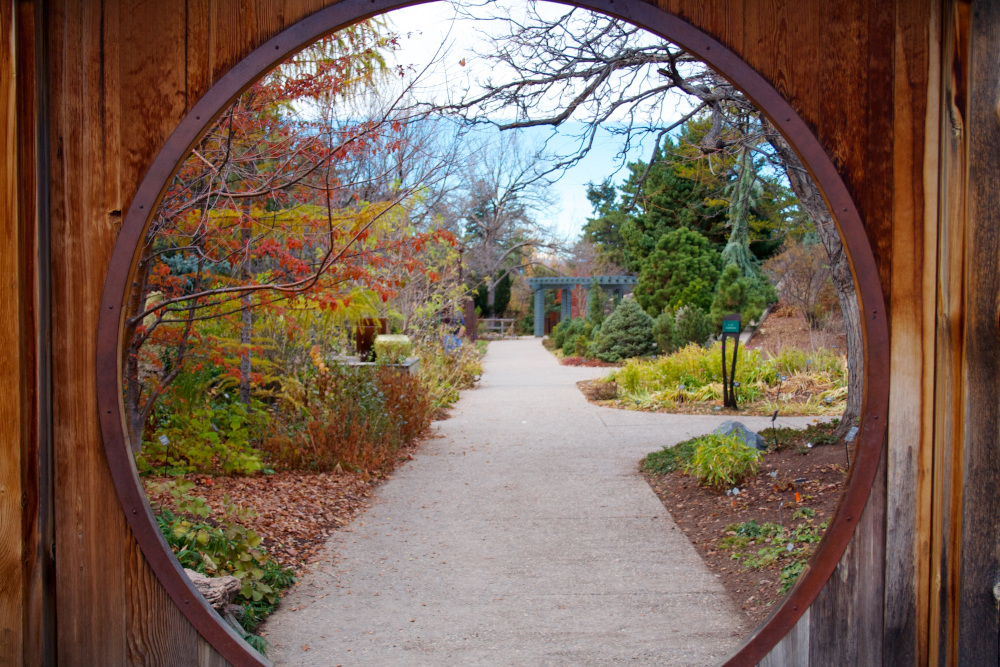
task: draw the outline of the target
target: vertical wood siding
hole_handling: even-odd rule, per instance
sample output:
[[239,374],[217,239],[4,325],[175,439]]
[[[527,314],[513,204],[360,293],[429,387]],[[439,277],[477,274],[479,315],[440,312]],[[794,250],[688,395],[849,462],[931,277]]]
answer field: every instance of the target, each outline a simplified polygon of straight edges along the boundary
[[[1000,15],[990,3],[916,1],[822,0],[660,0],[660,5],[713,35],[740,55],[794,105],[834,160],[865,221],[889,307],[892,346],[889,438],[873,492],[841,564],[812,607],[763,664],[866,664],[997,660],[997,607],[987,586],[997,571],[997,486],[997,350],[1000,226],[995,200],[1000,146],[996,107]],[[60,0],[45,6],[52,251],[51,276],[58,659],[64,665],[221,665],[227,663],[196,633],[150,572],[122,515],[105,460],[97,415],[94,354],[98,304],[121,217],[149,165],[183,115],[221,76],[265,40],[324,4],[322,0],[199,0],[133,3],[122,0]],[[23,53],[11,38],[16,12],[31,3],[3,0],[0,27],[6,37],[0,57],[0,160],[0,210],[17,212],[0,229],[0,336],[0,378],[27,398],[33,385],[32,238],[29,189],[30,140],[18,139],[17,129],[34,127],[29,108],[19,107],[12,83]],[[32,545],[34,497],[21,510],[23,480],[31,481],[33,398],[0,402],[4,428],[0,443],[0,663],[32,655],[24,640],[37,625],[28,589]],[[967,104],[970,81],[982,91]]]

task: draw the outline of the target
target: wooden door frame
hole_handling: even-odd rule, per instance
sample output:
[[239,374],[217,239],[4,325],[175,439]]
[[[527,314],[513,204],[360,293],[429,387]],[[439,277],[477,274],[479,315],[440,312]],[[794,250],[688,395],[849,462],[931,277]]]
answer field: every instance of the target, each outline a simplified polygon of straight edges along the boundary
[[[857,209],[837,169],[808,126],[776,89],[735,53],[698,28],[642,0],[577,0],[565,3],[624,19],[682,47],[727,77],[757,105],[794,148],[820,188],[837,223],[853,270],[859,298],[865,351],[865,392],[856,452],[845,493],[808,568],[784,602],[755,634],[747,639],[728,660],[726,665],[753,665],[760,661],[797,623],[830,578],[849,543],[870,494],[885,443],[889,390],[889,335],[885,302],[872,249]],[[140,483],[125,430],[119,367],[125,300],[137,259],[137,250],[166,187],[191,147],[231,101],[271,68],[319,38],[366,18],[427,0],[344,0],[306,17],[260,45],[222,77],[181,121],[149,168],[129,206],[116,242],[102,297],[97,346],[98,401],[103,439],[112,477],[127,520],[144,555],[166,591],[196,629],[230,662],[237,665],[269,665],[268,661],[251,649],[211,608],[190,583],[161,535]]]

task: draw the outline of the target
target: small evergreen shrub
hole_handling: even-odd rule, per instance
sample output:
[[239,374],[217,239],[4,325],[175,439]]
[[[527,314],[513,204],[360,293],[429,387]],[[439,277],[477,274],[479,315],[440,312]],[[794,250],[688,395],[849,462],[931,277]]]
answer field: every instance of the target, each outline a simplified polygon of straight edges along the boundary
[[591,350],[597,358],[603,361],[613,363],[624,359],[651,355],[655,350],[652,332],[653,319],[645,313],[636,301],[628,299],[622,301],[604,322]]
[[736,264],[730,264],[725,268],[720,277],[709,315],[713,325],[716,329],[721,327],[722,318],[730,313],[739,312],[744,326],[760,318],[768,304],[777,302],[777,296],[773,287],[767,279],[759,275],[755,279],[744,275],[743,271]]
[[726,436],[711,434],[701,437],[691,459],[685,469],[685,473],[694,476],[703,484],[719,488],[731,487],[741,484],[743,480],[757,473],[760,457],[760,451],[748,446],[737,436],[733,435]]
[[593,326],[600,326],[604,319],[604,311],[606,300],[606,295],[595,278],[592,283],[590,290],[587,311],[587,319]]
[[[553,331],[552,338],[553,344],[556,349],[561,349],[567,355],[579,354],[584,357],[590,339],[590,335],[594,327],[589,321],[583,318],[573,318],[573,319],[559,323]],[[583,350],[581,353],[576,350]]]
[[718,281],[722,262],[720,254],[706,237],[698,231],[683,226],[671,230],[660,236],[653,251],[642,264],[635,290],[635,297],[641,306],[654,317],[665,310],[673,310],[685,304],[707,310],[712,302],[713,291]]
[[657,353],[662,355],[674,352],[677,348],[674,338],[675,334],[675,314],[669,309],[664,311],[656,318],[652,332],[653,336],[657,345]]
[[673,345],[674,349],[681,349],[692,343],[703,346],[713,334],[713,326],[707,315],[701,310],[692,306],[687,306],[680,309],[674,317]]

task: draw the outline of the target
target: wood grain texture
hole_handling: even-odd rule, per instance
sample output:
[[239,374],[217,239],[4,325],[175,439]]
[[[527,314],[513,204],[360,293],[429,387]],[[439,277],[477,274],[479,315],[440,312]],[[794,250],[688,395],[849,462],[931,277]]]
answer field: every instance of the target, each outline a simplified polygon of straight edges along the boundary
[[57,627],[58,661],[64,665],[123,664],[125,653],[125,585],[123,576],[108,577],[108,566],[125,562],[128,535],[103,454],[93,401],[95,372],[93,355],[83,352],[93,346],[93,333],[103,280],[99,272],[106,262],[115,231],[104,202],[106,165],[117,157],[105,153],[104,124],[107,80],[102,39],[106,27],[101,6],[92,4],[70,2],[50,5],[48,17],[51,115],[50,198],[52,229],[52,345],[54,386],[52,410],[54,449],[58,623]]
[[21,429],[22,537],[23,627],[22,658],[25,665],[53,664],[55,657],[55,621],[51,453],[48,413],[49,402],[47,332],[48,315],[47,280],[42,268],[48,265],[47,208],[41,198],[39,174],[44,165],[38,160],[44,149],[39,144],[45,132],[38,124],[44,113],[44,91],[39,88],[40,74],[44,69],[44,36],[41,30],[41,6],[37,2],[15,2],[16,88],[18,159],[17,169],[18,195],[17,201],[19,294],[21,325]]
[[764,659],[759,662],[759,667],[809,667],[810,639],[810,610],[806,610],[795,626]]
[[203,638],[198,636],[198,663],[199,667],[228,667],[229,663]]
[[994,597],[994,586],[1000,583],[1000,416],[1000,238],[1000,210],[996,204],[1000,188],[1000,106],[1000,7],[997,3],[975,1],[972,5],[972,28],[970,32],[968,134],[969,160],[967,210],[965,367],[966,394],[963,475],[960,599],[958,614],[958,664],[996,664],[1000,659],[1000,600]]
[[894,665],[922,664],[926,659],[926,642],[920,640],[927,623],[926,584],[929,570],[930,490],[933,443],[934,351],[934,272],[937,226],[936,206],[937,176],[934,172],[928,184],[925,176],[927,156],[936,155],[937,114],[930,120],[931,136],[926,138],[928,109],[937,110],[937,99],[928,100],[931,47],[931,9],[927,3],[897,2],[897,32],[894,74],[892,276],[890,300],[892,324],[890,414],[889,427],[895,442],[888,452],[885,661]]
[[929,663],[943,665],[957,663],[958,594],[959,590],[961,523],[954,508],[960,507],[963,490],[963,444],[965,440],[965,387],[963,367],[965,355],[966,195],[968,187],[968,71],[969,5],[964,2],[946,2],[942,17],[942,85],[939,111],[940,119],[938,246],[936,281],[934,448],[931,527],[931,546],[927,640]]
[[[938,655],[926,628],[952,624],[938,634],[957,651],[960,634],[989,620],[978,582],[960,590],[958,556],[967,568],[995,562],[995,526],[976,512],[995,509],[993,491],[978,490],[963,500],[962,483],[982,486],[997,470],[985,446],[950,450],[949,442],[972,442],[973,433],[965,434],[965,405],[982,421],[974,436],[995,444],[986,375],[974,375],[978,403],[967,397],[962,373],[973,366],[965,358],[964,288],[974,297],[975,330],[986,341],[996,325],[996,292],[989,276],[972,276],[963,259],[967,248],[995,265],[992,213],[977,213],[966,243],[962,217],[944,217],[943,227],[927,230],[928,195],[923,187],[929,156],[926,139],[930,32],[925,21],[932,3],[821,2],[664,0],[662,4],[730,46],[792,102],[833,158],[863,216],[891,307],[894,372],[905,373],[894,389],[887,455],[857,532],[834,577],[806,617],[768,660],[800,655],[807,644],[810,664],[874,664],[900,656],[919,655],[926,636],[928,655]],[[66,0],[48,5],[51,171],[54,394],[59,627],[59,659],[66,664],[225,664],[192,630],[152,576],[124,522],[108,474],[96,416],[93,351],[101,289],[120,220],[148,166],[186,111],[226,72],[262,42],[323,4],[320,0],[189,0],[185,3]],[[929,342],[931,257],[945,265],[938,287],[933,486],[927,484],[930,427],[928,375],[935,343]],[[941,595],[963,600],[941,615],[929,598],[937,573],[949,581]],[[942,211],[958,206],[967,181],[961,173],[948,180]],[[964,508],[967,532],[949,516],[944,500]],[[0,337],[12,327],[6,299],[0,303]],[[933,534],[927,533],[928,489],[933,490]],[[123,564],[127,577],[107,577],[108,563]],[[964,165],[961,149],[951,146],[951,165]],[[938,554],[926,572],[926,539]],[[991,368],[988,349],[968,353]],[[993,146],[988,142],[975,149],[987,159]],[[0,572],[6,572],[4,552],[0,551]]]
[[849,546],[833,575],[810,609],[810,665],[882,665],[882,643],[885,558],[885,477],[886,457],[883,455],[870,497]]
[[169,598],[165,590],[145,563],[137,545],[132,544],[125,575],[128,600],[127,645],[127,663],[134,665],[158,665],[182,667],[197,667],[199,663],[199,634]]
[[[13,2],[3,2],[0,6],[0,131],[0,211],[5,212],[0,222],[0,265],[6,268],[0,279],[0,356],[0,384],[17,395],[24,394],[20,349],[21,334],[20,311],[21,302],[19,254],[19,184],[17,82],[18,62],[15,8]],[[21,574],[25,545],[22,534],[22,442],[24,428],[19,401],[0,401],[0,424],[7,425],[0,432],[0,572],[6,573],[0,580],[0,663],[13,665],[21,663],[24,641],[23,631],[25,582]]]

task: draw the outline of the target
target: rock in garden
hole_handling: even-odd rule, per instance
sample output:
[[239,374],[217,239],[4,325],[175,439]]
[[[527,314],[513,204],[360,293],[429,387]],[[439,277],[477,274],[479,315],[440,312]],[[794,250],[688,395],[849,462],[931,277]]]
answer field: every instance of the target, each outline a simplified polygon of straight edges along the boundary
[[185,568],[184,571],[195,587],[215,610],[221,614],[226,612],[228,607],[232,602],[241,589],[240,580],[233,576],[209,577],[192,570]]
[[763,452],[767,447],[764,438],[750,430],[746,426],[740,422],[732,420],[726,420],[719,425],[715,432],[717,434],[727,436],[735,433],[748,447],[752,447]]

